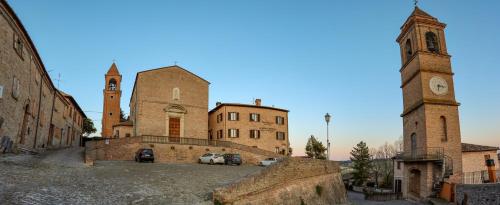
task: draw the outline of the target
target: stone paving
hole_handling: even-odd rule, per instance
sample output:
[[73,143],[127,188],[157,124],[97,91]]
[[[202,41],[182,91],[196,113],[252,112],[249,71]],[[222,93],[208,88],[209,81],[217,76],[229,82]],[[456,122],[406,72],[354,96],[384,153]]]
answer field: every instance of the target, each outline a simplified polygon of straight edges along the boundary
[[350,191],[347,192],[349,202],[353,205],[419,205],[420,203],[413,202],[404,200],[381,201],[373,201],[365,200],[364,198],[364,194],[356,192]]
[[257,166],[236,166],[214,165],[180,164],[140,163],[129,161],[98,161],[91,167],[84,165],[81,160],[83,149],[79,148],[48,152],[40,156],[26,155],[0,155],[0,204],[212,204],[211,192],[215,188],[232,182],[263,169]]

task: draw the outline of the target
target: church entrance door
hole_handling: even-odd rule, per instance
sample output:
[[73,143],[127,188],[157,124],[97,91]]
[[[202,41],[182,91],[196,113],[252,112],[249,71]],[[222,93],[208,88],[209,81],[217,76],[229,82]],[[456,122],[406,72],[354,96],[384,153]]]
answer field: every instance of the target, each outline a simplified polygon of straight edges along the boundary
[[171,118],[173,117],[169,118],[169,137],[180,137],[180,118]]

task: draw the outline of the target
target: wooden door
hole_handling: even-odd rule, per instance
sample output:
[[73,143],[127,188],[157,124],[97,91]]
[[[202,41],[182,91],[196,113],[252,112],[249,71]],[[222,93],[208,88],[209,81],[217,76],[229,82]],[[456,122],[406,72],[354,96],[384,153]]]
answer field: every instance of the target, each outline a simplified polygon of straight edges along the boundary
[[421,172],[418,170],[412,170],[410,173],[409,191],[413,194],[418,197],[420,197],[420,184]]
[[180,118],[169,118],[169,137],[180,137]]

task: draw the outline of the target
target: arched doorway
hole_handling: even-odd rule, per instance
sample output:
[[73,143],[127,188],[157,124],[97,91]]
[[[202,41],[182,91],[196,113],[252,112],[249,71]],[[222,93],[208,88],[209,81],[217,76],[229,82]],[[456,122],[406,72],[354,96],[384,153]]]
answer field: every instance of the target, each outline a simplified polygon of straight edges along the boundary
[[416,169],[412,169],[411,171],[410,169],[409,186],[409,192],[414,195],[418,197],[420,196],[420,185],[421,175],[421,171]]

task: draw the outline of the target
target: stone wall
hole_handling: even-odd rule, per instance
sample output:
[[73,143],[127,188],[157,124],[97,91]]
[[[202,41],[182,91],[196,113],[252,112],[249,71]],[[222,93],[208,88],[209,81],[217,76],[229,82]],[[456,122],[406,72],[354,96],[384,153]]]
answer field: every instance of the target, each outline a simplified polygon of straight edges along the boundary
[[[455,201],[459,204],[475,205],[479,205],[500,204],[500,182],[495,184],[460,184],[456,186]],[[464,204],[463,201],[468,201]]]
[[338,164],[334,162],[313,159],[291,158],[285,158],[283,161],[268,168],[260,172],[245,178],[233,184],[214,190],[213,196],[214,203],[227,204],[300,204],[303,202],[305,204],[342,204],[347,202],[347,198],[346,191],[343,184]]
[[134,160],[135,154],[136,151],[141,148],[152,148],[155,156],[155,162],[180,163],[197,163],[200,156],[206,153],[210,152],[223,154],[224,153],[239,153],[243,160],[243,164],[256,164],[267,157],[276,156],[274,153],[263,151],[264,150],[252,149],[244,146],[232,145],[231,147],[215,146],[201,146],[197,145],[175,144],[145,143],[142,142],[142,137],[127,137],[129,138],[112,139],[96,141],[90,141],[86,143],[85,163],[90,164],[97,160]]

